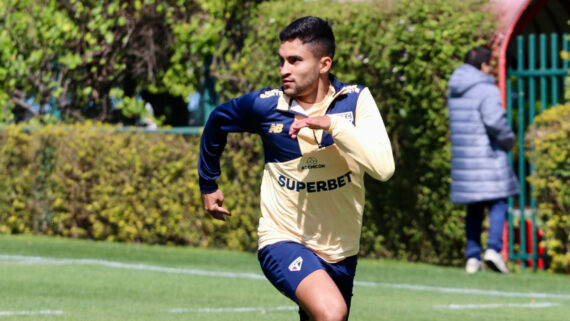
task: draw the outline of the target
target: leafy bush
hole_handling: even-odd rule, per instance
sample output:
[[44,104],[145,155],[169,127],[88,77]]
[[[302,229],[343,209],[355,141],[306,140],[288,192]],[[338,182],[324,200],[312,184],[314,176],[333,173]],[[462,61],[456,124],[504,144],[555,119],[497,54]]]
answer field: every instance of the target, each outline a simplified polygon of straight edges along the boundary
[[[412,0],[344,3],[323,1],[305,2],[301,7],[296,0],[262,3],[252,11],[259,13],[242,27],[252,29],[245,33],[236,28],[235,43],[224,42],[222,51],[209,51],[207,44],[202,50],[216,58],[211,71],[217,78],[217,90],[223,101],[265,86],[280,86],[277,55],[279,31],[295,18],[312,14],[331,20],[337,40],[337,51],[332,72],[343,82],[366,84],[375,96],[392,142],[396,160],[396,174],[387,184],[367,180],[367,197],[360,255],[400,258],[445,264],[456,264],[462,261],[464,209],[450,203],[448,197],[450,162],[446,100],[447,80],[466,51],[490,37],[493,29],[490,14],[481,10],[486,1]],[[2,132],[2,143],[19,144],[14,151],[3,149],[0,161],[20,170],[30,177],[22,179],[0,169],[10,179],[0,187],[12,193],[0,206],[10,211],[0,213],[0,233],[40,232],[78,237],[138,242],[186,244],[253,250],[256,246],[256,228],[259,215],[259,184],[263,163],[259,139],[250,135],[231,135],[222,161],[223,175],[219,182],[234,217],[226,223],[204,218],[197,184],[196,163],[199,138],[93,131],[80,126],[64,130],[56,126],[28,133],[13,128]],[[216,19],[223,20],[225,15],[212,1]],[[181,86],[191,82],[187,76],[179,73]],[[212,44],[210,31],[204,34],[204,43]],[[179,43],[195,43],[194,34]],[[185,46],[173,46],[183,58]],[[43,178],[38,177],[38,167],[47,170]],[[14,223],[7,224],[3,215],[8,215]],[[216,23],[212,28],[219,31],[222,25]],[[235,0],[232,4],[249,3]]]
[[[461,64],[461,57],[473,46],[488,41],[493,29],[490,14],[481,10],[482,1],[411,0],[352,3],[308,2],[300,6],[293,0],[260,4],[258,18],[251,23],[252,31],[245,40],[244,49],[229,69],[240,79],[243,92],[267,86],[280,86],[278,63],[279,31],[294,19],[308,15],[317,15],[330,21],[337,40],[337,47],[332,72],[343,82],[364,84],[369,87],[376,100],[391,138],[396,159],[396,173],[387,184],[367,180],[367,200],[362,238],[361,255],[381,257],[393,257],[449,264],[461,262],[464,243],[463,223],[464,209],[450,203],[448,197],[450,162],[446,100],[447,81],[453,70]],[[217,89],[225,100],[237,95],[230,82],[220,79]]]
[[34,182],[37,178],[37,173],[34,169],[34,151],[29,147],[35,144],[31,137],[22,132],[20,128],[11,126],[0,132],[1,137],[0,150],[0,233],[28,233],[33,229],[35,212],[31,203],[31,198]]
[[250,162],[261,164],[259,149],[249,140],[234,135],[230,137],[229,148],[235,150],[223,158],[224,176],[220,178],[220,185],[228,195],[228,206],[235,209],[235,217],[227,224],[204,218],[196,168],[200,138],[161,134],[131,133],[117,133],[113,127],[92,127],[88,124],[65,127],[50,126],[28,132],[15,125],[4,128],[0,133],[0,201],[0,233],[35,233],[101,240],[170,244],[188,244],[198,246],[227,246],[234,249],[253,250],[256,244],[255,230],[258,214],[255,188],[243,188],[243,181],[256,185],[261,168],[251,168]]
[[[223,64],[237,50],[247,29],[248,16],[255,12],[257,1],[245,0],[144,0],[127,1],[113,0],[91,1],[0,0],[0,57],[3,62],[0,67],[0,122],[12,121],[16,112],[18,121],[26,113],[33,116],[42,116],[43,121],[54,121],[47,113],[61,113],[63,118],[109,120],[112,114],[112,103],[128,117],[145,114],[144,103],[134,97],[145,90],[154,93],[167,93],[185,98],[190,94],[203,88],[204,64],[207,58],[215,57],[216,62]],[[31,107],[35,104],[40,105],[38,109]]]
[[550,266],[550,271],[570,273],[570,184],[570,151],[567,144],[570,139],[570,102],[550,109],[536,117],[530,133],[531,144],[535,148],[529,153],[535,165],[535,170],[529,180],[534,188],[534,194],[538,202],[538,212],[541,219],[546,222],[546,239],[545,243],[548,253],[552,258]]

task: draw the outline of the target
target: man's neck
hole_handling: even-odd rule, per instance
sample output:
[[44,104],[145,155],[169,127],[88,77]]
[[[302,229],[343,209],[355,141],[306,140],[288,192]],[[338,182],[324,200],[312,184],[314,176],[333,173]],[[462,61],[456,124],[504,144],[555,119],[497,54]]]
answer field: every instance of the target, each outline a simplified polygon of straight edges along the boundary
[[328,93],[330,85],[328,74],[320,76],[316,87],[317,88],[306,95],[295,97],[295,100],[303,109],[307,110],[315,105],[320,103],[324,100]]

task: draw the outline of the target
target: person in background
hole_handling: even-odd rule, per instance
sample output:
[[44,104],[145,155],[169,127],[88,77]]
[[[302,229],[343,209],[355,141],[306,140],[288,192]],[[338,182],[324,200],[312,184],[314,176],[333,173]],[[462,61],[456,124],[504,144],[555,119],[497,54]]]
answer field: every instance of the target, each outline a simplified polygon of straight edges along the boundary
[[517,180],[508,162],[507,152],[513,147],[515,140],[514,134],[507,122],[505,111],[501,103],[500,94],[491,72],[492,68],[490,64],[492,53],[487,47],[482,46],[470,50],[465,57],[464,63],[453,72],[448,83],[449,90],[448,102],[452,149],[451,170],[451,202],[468,205],[465,226],[467,241],[465,255],[467,259],[466,272],[472,274],[482,269],[481,254],[482,250],[481,241],[482,222],[487,208],[489,217],[489,225],[487,247],[483,259],[487,266],[497,272],[508,273],[508,269],[500,254],[502,247],[502,233],[508,210],[507,198],[517,194],[519,189]]

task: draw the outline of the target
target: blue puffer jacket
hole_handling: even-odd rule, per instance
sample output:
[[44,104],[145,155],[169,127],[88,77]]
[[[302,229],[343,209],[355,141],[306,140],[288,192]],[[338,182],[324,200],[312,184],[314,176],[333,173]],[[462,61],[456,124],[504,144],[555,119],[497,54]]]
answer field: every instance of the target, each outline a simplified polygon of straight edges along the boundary
[[451,193],[451,202],[465,204],[509,197],[518,193],[518,183],[514,174],[508,163],[507,152],[514,144],[514,134],[508,125],[505,112],[501,104],[499,91],[494,82],[492,76],[486,75],[474,67],[468,64],[464,64],[454,71],[449,81],[449,92],[448,101],[452,148]]

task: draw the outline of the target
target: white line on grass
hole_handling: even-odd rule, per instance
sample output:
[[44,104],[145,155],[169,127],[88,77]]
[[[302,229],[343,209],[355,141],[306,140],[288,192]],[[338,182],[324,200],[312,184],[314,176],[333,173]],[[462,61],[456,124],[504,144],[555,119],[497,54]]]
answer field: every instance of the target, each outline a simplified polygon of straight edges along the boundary
[[460,304],[438,305],[433,306],[437,308],[457,310],[468,309],[485,309],[508,308],[546,308],[558,306],[560,305],[556,303],[544,302],[546,303],[538,303],[516,304],[512,304],[507,303],[501,304]]
[[191,309],[183,308],[171,309],[167,311],[170,313],[233,313],[256,312],[270,312],[293,311],[297,311],[299,307],[295,306],[280,306],[276,307],[246,307],[224,308],[199,308]]
[[0,260],[9,260],[24,263],[36,263],[40,264],[44,263],[62,265],[95,265],[122,269],[161,272],[179,274],[184,274],[219,277],[256,279],[265,279],[265,277],[259,274],[251,273],[218,272],[192,269],[174,268],[155,266],[144,264],[132,264],[94,259],[70,259],[64,258],[62,259],[56,258],[28,256],[12,255],[0,255]]
[[64,311],[56,310],[41,310],[39,311],[0,311],[0,317],[9,316],[21,316],[40,315],[62,315]]
[[511,292],[491,290],[484,290],[468,288],[452,288],[444,287],[428,286],[409,284],[386,283],[380,282],[371,282],[355,281],[354,284],[359,286],[376,287],[378,286],[385,287],[403,289],[420,291],[441,292],[445,293],[468,294],[484,295],[508,297],[540,298],[570,299],[570,295],[566,294],[541,293],[531,292]]
[[[35,264],[81,265],[96,265],[121,269],[151,271],[158,272],[195,275],[217,277],[240,278],[248,279],[265,280],[264,275],[253,273],[225,272],[220,272],[191,269],[162,267],[144,264],[132,264],[94,259],[78,259],[56,258],[30,256],[12,255],[0,255],[0,260],[13,261],[20,263]],[[476,295],[508,297],[540,298],[563,299],[570,300],[570,294],[541,293],[533,292],[512,292],[466,288],[454,288],[395,283],[360,281],[354,281],[355,286],[376,287],[382,287],[421,291]]]

